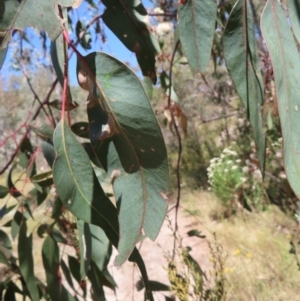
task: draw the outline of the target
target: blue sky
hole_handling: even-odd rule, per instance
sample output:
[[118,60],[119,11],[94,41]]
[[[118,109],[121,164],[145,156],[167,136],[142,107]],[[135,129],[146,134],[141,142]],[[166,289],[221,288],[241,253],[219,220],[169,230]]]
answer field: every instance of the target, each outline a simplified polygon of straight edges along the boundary
[[[87,51],[79,45],[78,49],[82,55],[86,55],[91,52],[98,51],[102,51],[114,56],[120,60],[129,63],[130,67],[137,69],[138,65],[136,59],[135,54],[129,51],[107,27],[105,27],[105,33],[108,41],[104,44],[98,40],[96,40],[96,36],[92,33],[92,48]],[[87,23],[93,17],[92,10],[88,10],[88,6],[84,0],[82,4],[79,8],[77,12],[72,16],[73,22],[73,26],[75,26],[79,16],[82,21]],[[6,59],[0,72],[0,74],[6,77],[13,73],[21,75],[21,72],[14,71],[11,67],[11,60],[14,49],[13,48],[14,46],[12,42],[7,53]],[[29,37],[35,53],[42,53],[42,46],[40,37],[36,34],[34,30],[28,28],[26,31]],[[70,85],[77,85],[76,72],[76,56],[72,55],[69,63]],[[151,9],[153,6],[152,2],[148,0],[144,0],[143,3],[146,9]],[[50,44],[50,39],[47,43],[48,48]],[[30,46],[25,42],[24,46]],[[94,29],[90,31],[94,34]],[[140,76],[141,74],[139,71],[138,73]]]

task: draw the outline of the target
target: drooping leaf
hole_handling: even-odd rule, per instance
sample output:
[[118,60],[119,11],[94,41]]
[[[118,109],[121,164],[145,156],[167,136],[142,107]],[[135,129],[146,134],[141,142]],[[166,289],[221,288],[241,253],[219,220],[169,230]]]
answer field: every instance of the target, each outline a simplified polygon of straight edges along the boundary
[[247,0],[238,0],[234,6],[228,20],[224,34],[224,54],[227,68],[231,76],[238,93],[242,100],[252,127],[254,132],[254,136],[260,168],[263,175],[264,174],[265,162],[266,139],[264,134],[262,118],[260,110],[263,103],[263,93],[264,89],[261,75],[254,28],[254,24],[251,7]]
[[147,12],[140,0],[103,0],[102,3],[107,7],[102,17],[104,22],[129,50],[135,53],[144,76],[148,76],[155,85],[157,78],[155,68],[155,55],[160,51],[158,41],[151,32],[150,25],[146,23]]
[[[170,286],[163,283],[157,281],[149,280],[150,288],[151,286],[152,291],[168,291],[170,290]],[[144,284],[142,280],[140,280],[136,283],[136,287],[138,291],[144,289]]]
[[94,165],[100,168],[104,169],[100,161],[97,156],[93,147],[91,144],[92,143],[86,142],[88,143],[82,143],[82,145],[87,154],[88,154],[89,158]]
[[170,92],[171,93],[170,97],[172,102],[177,103],[179,103],[179,98],[174,89],[172,85],[170,88],[170,82],[168,74],[164,71],[160,74],[160,82],[162,87],[165,91],[165,99],[167,100],[169,96]]
[[110,273],[107,268],[103,270],[102,269],[101,273],[103,277],[102,282],[103,280],[103,285],[113,290],[114,292],[118,286],[117,285],[114,279]]
[[52,206],[52,213],[51,218],[55,220],[57,220],[61,215],[63,211],[63,204],[58,196],[57,196],[54,201],[53,205]]
[[78,39],[81,46],[86,50],[91,49],[91,41],[92,43],[91,35],[89,31],[81,20],[78,20],[75,28],[77,39]]
[[7,197],[5,196],[9,193],[9,189],[7,187],[0,185],[0,198],[2,198]]
[[44,141],[42,141],[41,145],[43,153],[44,156],[49,166],[52,168],[55,158],[55,151],[53,145],[51,143]]
[[4,301],[16,301],[15,292],[13,289],[14,288],[9,287],[6,291],[4,297]]
[[[54,42],[52,41],[50,45],[50,53],[53,66],[55,72],[57,76],[57,78],[61,86],[62,88],[64,84],[64,79],[63,75],[65,63],[65,55],[69,54],[68,53],[67,48],[67,44],[63,37],[62,33]],[[67,87],[67,103],[66,110],[72,110],[72,109],[77,107],[78,105],[77,103],[73,103],[72,96],[69,84]],[[68,28],[69,24],[68,19],[69,21],[68,15],[68,11],[67,7],[62,9],[62,14],[64,17],[64,24],[65,28]],[[56,108],[61,110],[61,102],[57,100],[55,100],[49,104]],[[68,64],[67,60],[66,64]]]
[[91,283],[92,288],[91,292],[92,300],[106,300],[104,291],[103,286],[103,277],[101,272],[97,267],[94,262],[91,262],[91,267],[89,271],[87,276]]
[[49,192],[49,188],[40,189],[36,188],[34,189],[32,189],[26,196],[26,202],[30,205],[35,204],[35,206],[39,206],[45,201],[47,197]]
[[50,231],[48,231],[48,233],[51,232],[50,233],[54,240],[58,243],[66,244],[68,242],[67,240],[58,229],[52,227],[52,230]]
[[71,6],[78,7],[82,0],[62,0],[58,1],[54,0],[42,0],[38,1],[32,0],[25,0],[21,1],[17,0],[11,0],[9,1],[1,1],[0,12],[0,27],[1,31],[0,48],[0,67],[1,69],[6,53],[6,49],[11,37],[11,31],[14,29],[22,29],[26,27],[34,27],[46,31],[52,40],[56,39],[62,30],[61,24],[58,20],[54,10],[55,4],[56,2],[64,6]]
[[64,205],[78,218],[88,223],[92,223],[101,227],[106,233],[112,243],[116,246],[118,245],[118,231],[119,233],[117,212],[115,207],[107,197],[101,187],[94,173],[88,157],[86,153],[69,128],[63,123],[59,123],[54,133],[54,143],[57,154],[53,169],[53,175],[55,184],[60,198]]
[[153,96],[153,86],[151,81],[149,77],[144,77],[142,82],[147,95],[149,100],[151,100]]
[[0,221],[6,213],[6,203],[0,210]]
[[292,26],[293,32],[299,44],[300,40],[300,1],[298,0],[288,0],[287,3],[290,21]]
[[300,170],[300,159],[298,154],[300,153],[300,140],[296,129],[299,127],[300,101],[300,97],[298,91],[300,85],[298,72],[300,69],[300,59],[297,47],[285,14],[278,2],[274,0],[269,0],[266,5],[262,15],[261,24],[263,36],[270,54],[274,72],[276,90],[279,113],[281,123],[283,142],[283,147],[285,171],[289,182],[291,186],[298,198],[300,197],[300,188],[299,184]]
[[90,229],[89,224],[88,224],[83,221],[78,219],[77,222],[77,226],[79,238],[80,259],[80,271],[81,279],[85,279],[90,264],[92,249],[92,242]]
[[78,122],[73,124],[72,124],[71,128],[72,132],[79,136],[80,137],[89,139],[89,124],[86,122]]
[[9,261],[8,261],[12,255],[12,245],[9,237],[4,231],[0,230],[0,262],[5,264],[9,264]]
[[11,234],[13,241],[15,238],[19,233],[21,223],[23,219],[24,218],[22,213],[20,211],[16,211],[16,212],[13,218],[11,225]]
[[22,193],[16,188],[14,183],[12,179],[12,172],[15,166],[13,165],[10,170],[7,178],[7,185],[9,189],[9,192],[12,196],[16,198],[22,196]]
[[52,171],[50,170],[51,171],[47,171],[36,175],[31,178],[31,181],[37,183],[38,183],[43,180],[45,180],[52,176]]
[[27,221],[23,220],[20,227],[18,245],[18,254],[20,271],[26,284],[26,286],[33,301],[40,301],[35,275],[34,277],[34,265],[32,251],[32,234],[27,238],[27,227],[26,222]]
[[80,270],[80,264],[78,260],[74,257],[70,255],[68,257],[68,263],[70,271],[75,280],[80,284],[81,279]]
[[[119,235],[119,230],[117,210],[105,194],[90,164],[89,158],[82,147],[75,138],[71,131],[65,123],[59,123],[54,133],[54,143],[57,155],[53,168],[53,177],[59,196],[65,207],[69,210],[78,218],[88,223],[91,223],[100,227],[104,230],[108,238],[117,249],[118,245]],[[145,283],[147,287],[147,295],[150,300],[154,300],[149,286],[147,274],[144,263],[137,249],[134,249],[129,260],[136,262],[140,270]],[[120,254],[126,258],[127,255]],[[127,254],[127,250],[124,250],[125,254]]]
[[[166,193],[168,186],[168,169],[166,149],[160,129],[146,94],[137,76],[125,65],[104,53],[93,53],[84,58],[96,75],[96,82],[91,73],[78,63],[78,79],[81,86],[89,91],[88,113],[90,126],[90,138],[100,161],[111,177],[114,188],[114,194],[119,206],[120,238],[118,249],[121,254],[116,258],[116,264],[121,265],[128,257],[132,249],[143,233],[154,241],[158,234],[166,213],[167,204],[160,193]],[[107,147],[106,151],[102,152],[102,145]],[[103,160],[107,161],[104,165]]]
[[195,236],[201,238],[205,238],[206,236],[200,233],[202,232],[196,229],[194,229],[189,231],[188,230],[187,235],[191,237]]
[[198,0],[187,0],[184,5],[179,5],[178,18],[179,35],[182,47],[186,56],[191,69],[197,73],[204,73],[209,62],[215,29],[215,22],[217,10],[217,3],[213,0],[206,1]]
[[46,280],[47,284],[48,292],[52,300],[60,300],[61,290],[61,279],[59,276],[59,248],[56,241],[50,236],[47,236],[43,243],[42,252],[42,257],[44,268],[46,275]]
[[34,176],[36,173],[36,169],[35,160],[31,158],[34,152],[33,148],[29,139],[27,135],[23,140],[20,146],[18,157],[19,159],[19,164],[20,164],[22,168],[26,169],[26,174],[30,177]]
[[53,134],[53,130],[51,126],[43,121],[39,119],[32,121],[29,125],[32,130],[39,136],[43,139],[47,141],[51,141]]
[[107,266],[111,256],[112,252],[112,247],[110,242],[105,234],[105,233],[100,227],[93,225],[89,225],[91,237],[91,258],[96,265],[98,267],[100,271],[103,271]]
[[[71,111],[75,109],[79,106],[78,103],[74,102],[71,102],[71,96],[69,96],[69,101],[68,106],[65,107],[65,111]],[[60,100],[56,99],[52,101],[49,104],[49,105],[58,110],[62,110],[62,102]],[[71,93],[69,92],[70,94],[68,95],[71,95]]]
[[64,275],[69,286],[74,289],[74,285],[73,282],[69,268],[66,264],[64,260],[62,258],[61,261],[61,267]]
[[44,224],[42,224],[38,227],[37,232],[38,236],[41,238],[45,237],[44,236],[44,234],[49,234],[53,240],[54,239],[57,243],[63,243],[63,244],[67,243],[67,241],[60,231],[58,229],[54,228],[54,222],[52,225]]

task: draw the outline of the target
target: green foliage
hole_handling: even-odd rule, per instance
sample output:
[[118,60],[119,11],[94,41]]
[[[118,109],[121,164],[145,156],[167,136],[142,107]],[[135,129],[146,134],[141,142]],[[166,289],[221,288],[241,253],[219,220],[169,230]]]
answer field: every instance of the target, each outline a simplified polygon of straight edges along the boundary
[[234,203],[235,200],[238,196],[238,194],[243,183],[245,183],[247,179],[243,175],[241,161],[238,157],[237,152],[227,148],[225,148],[219,157],[214,158],[210,160],[210,165],[207,170],[208,172],[209,183],[211,186],[213,191],[224,204],[225,206],[229,206]]
[[[299,160],[297,155],[297,151],[300,146],[300,142],[299,137],[294,130],[298,123],[298,97],[297,88],[298,86],[297,71],[300,66],[300,58],[293,34],[289,26],[284,12],[277,1],[267,1],[262,17],[261,25],[264,38],[269,51],[271,60],[273,64],[274,73],[278,103],[278,108],[281,121],[283,141],[285,171],[290,184],[298,198],[300,194],[298,182],[299,176]],[[297,27],[298,23],[293,25]]]
[[263,103],[263,91],[264,89],[260,72],[260,68],[255,36],[253,16],[252,15],[251,4],[246,1],[241,0],[236,2],[232,10],[224,32],[224,55],[227,68],[239,95],[244,103],[245,109],[254,131],[254,136],[256,144],[260,167],[263,174],[265,166],[265,158],[266,140],[264,133],[260,109]]
[[[140,0],[105,0],[98,4],[91,0],[67,0],[53,1],[13,0],[0,3],[0,67],[4,61],[9,41],[19,40],[12,59],[14,71],[22,73],[28,88],[13,94],[10,90],[5,92],[10,98],[1,100],[1,105],[9,112],[7,121],[0,121],[5,129],[14,127],[11,134],[3,134],[1,147],[11,140],[12,150],[1,152],[1,159],[5,158],[0,174],[7,172],[7,184],[0,186],[1,209],[0,218],[8,219],[4,225],[10,228],[10,237],[4,230],[0,231],[0,260],[18,280],[18,286],[10,279],[0,284],[1,295],[5,289],[4,300],[14,300],[16,292],[33,300],[74,300],[90,297],[94,300],[105,299],[104,285],[115,291],[117,285],[107,269],[113,246],[119,251],[114,264],[120,266],[128,259],[139,267],[145,292],[145,300],[154,300],[152,290],[163,291],[170,289],[181,300],[189,300],[189,288],[193,288],[193,298],[200,300],[226,300],[221,251],[219,244],[211,252],[214,261],[215,283],[205,288],[205,274],[190,254],[190,249],[181,247],[179,256],[185,271],[181,273],[173,259],[169,261],[168,273],[171,286],[148,280],[146,268],[136,244],[147,237],[153,240],[157,237],[168,208],[169,171],[167,153],[162,133],[149,100],[154,95],[151,83],[155,84],[158,77],[168,103],[162,106],[170,131],[177,134],[179,148],[176,164],[174,168],[174,152],[170,151],[171,169],[177,173],[177,189],[180,197],[180,162],[187,176],[194,178],[194,186],[207,179],[204,170],[209,158],[216,156],[216,144],[224,149],[220,156],[211,160],[208,176],[213,190],[226,207],[241,204],[250,209],[265,205],[260,199],[277,199],[275,185],[269,179],[261,186],[265,173],[265,162],[271,162],[271,173],[280,172],[283,176],[276,183],[276,191],[283,189],[285,199],[294,200],[293,193],[284,177],[283,167],[276,159],[279,149],[277,133],[272,132],[272,114],[268,113],[266,133],[275,136],[270,140],[271,149],[266,150],[262,105],[265,99],[269,103],[274,101],[274,82],[282,130],[283,154],[287,180],[299,198],[299,164],[300,142],[298,132],[298,85],[299,53],[295,39],[299,39],[299,8],[296,0],[288,3],[289,19],[278,0],[268,0],[261,19],[262,40],[256,11],[253,2],[249,0],[221,1],[182,0],[178,5],[171,1],[161,6],[158,15],[154,14],[152,20]],[[105,25],[135,55],[145,79],[143,85],[137,75],[125,64],[104,52],[93,52],[83,56],[76,47],[79,43],[84,50],[90,50],[99,36],[102,43],[106,42]],[[42,91],[37,90],[38,76],[33,72],[39,70],[38,61],[27,48],[32,42],[24,27],[33,27],[40,31],[44,57],[43,61],[50,85]],[[237,152],[224,147],[231,145],[232,129],[236,124],[227,118],[242,115],[233,86],[241,99],[253,131],[256,150],[242,130],[235,136]],[[74,53],[77,57],[77,77],[80,87],[88,92],[87,113],[80,109],[82,104],[75,101],[79,95],[69,83],[68,60]],[[43,241],[42,257],[47,283],[43,283],[35,276],[32,239],[36,232]],[[218,124],[224,129],[220,141],[214,134],[202,140],[198,137],[201,125],[216,120],[223,120]],[[46,221],[29,231],[30,221],[36,218],[36,208],[44,205],[53,208]],[[81,11],[76,9],[82,4],[92,11],[92,18],[87,24]],[[12,254],[10,238],[18,238],[18,264]],[[176,45],[172,55],[170,49],[170,32],[176,26]],[[76,254],[68,254],[68,265],[61,249],[67,243]],[[199,98],[188,107],[182,102],[196,94]],[[187,63],[198,78],[191,84]],[[203,106],[211,108],[211,116],[203,116]],[[19,81],[12,81],[8,89],[21,86]],[[203,238],[201,234],[194,230],[187,235]],[[174,138],[166,135],[168,144],[174,144]],[[69,285],[68,290],[62,283],[62,274]],[[188,130],[188,122],[195,121],[192,130]],[[80,287],[80,293],[75,289],[73,278]],[[217,128],[207,126],[203,131],[213,131]],[[91,291],[87,292],[87,278],[91,284]],[[175,87],[181,82],[190,88]],[[46,171],[40,171],[40,167],[45,168],[45,161],[49,166]],[[53,40],[48,52],[48,37]],[[182,153],[182,135],[186,140]],[[53,64],[45,63],[49,55]],[[264,46],[264,41],[270,53],[269,57]],[[23,113],[15,117],[15,111]]]
[[196,73],[204,73],[208,65],[213,41],[217,8],[216,2],[212,1],[202,1],[190,0],[183,5],[179,6],[178,17],[179,38],[182,44],[182,47],[191,68]]

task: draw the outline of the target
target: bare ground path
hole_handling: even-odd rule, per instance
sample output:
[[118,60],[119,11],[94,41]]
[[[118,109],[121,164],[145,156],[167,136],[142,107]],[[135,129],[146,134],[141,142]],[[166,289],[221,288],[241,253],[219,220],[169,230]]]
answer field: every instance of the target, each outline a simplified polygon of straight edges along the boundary
[[[174,239],[170,225],[174,226],[175,210],[172,210],[168,215],[164,222],[158,237],[155,242],[153,242],[147,238],[142,244],[140,250],[142,256],[145,262],[148,273],[149,279],[158,281],[169,285],[167,270],[168,261],[166,257],[168,253],[172,255]],[[109,269],[115,280],[118,285],[118,288],[115,296],[111,290],[106,290],[106,296],[108,301],[112,301],[116,300],[120,301],[131,300],[140,301],[144,300],[144,291],[137,291],[135,284],[140,278],[139,271],[132,263],[126,262],[122,267],[118,268],[113,266],[113,261],[117,253],[114,251],[109,267]],[[179,209],[178,219],[179,231],[180,236],[183,238],[183,246],[188,246],[192,247],[191,254],[205,272],[211,268],[210,255],[210,251],[206,240],[195,237],[187,237],[186,233],[190,230],[196,228],[205,234],[207,233],[206,229],[199,224],[194,218],[185,214],[183,209]],[[163,295],[159,293],[156,293],[157,300],[164,300]]]

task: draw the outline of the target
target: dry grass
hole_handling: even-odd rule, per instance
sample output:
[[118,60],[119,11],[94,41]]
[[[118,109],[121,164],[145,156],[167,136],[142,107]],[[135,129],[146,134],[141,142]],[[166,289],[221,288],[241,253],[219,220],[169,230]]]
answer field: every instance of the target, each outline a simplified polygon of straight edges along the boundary
[[300,276],[295,259],[289,252],[290,248],[289,242],[291,238],[292,232],[297,230],[298,226],[294,220],[288,217],[276,207],[270,207],[268,211],[257,213],[250,213],[242,211],[229,219],[217,220],[212,219],[210,216],[216,217],[216,213],[221,210],[219,202],[210,192],[194,192],[184,194],[182,205],[186,208],[187,214],[193,214],[211,233],[216,233],[218,240],[222,245],[224,250],[227,254],[226,265],[224,272],[226,278],[228,294],[228,300],[232,301],[257,300],[255,301],[283,300],[298,300],[300,293],[299,280]]

